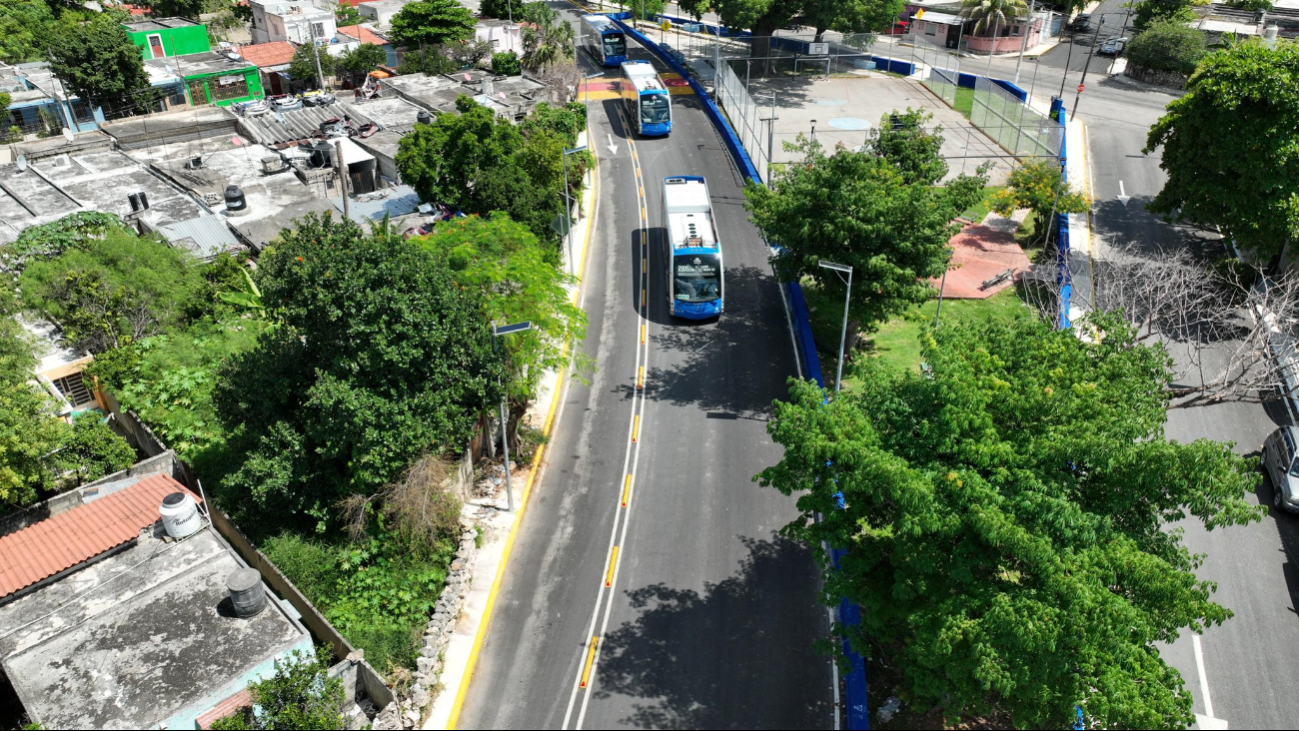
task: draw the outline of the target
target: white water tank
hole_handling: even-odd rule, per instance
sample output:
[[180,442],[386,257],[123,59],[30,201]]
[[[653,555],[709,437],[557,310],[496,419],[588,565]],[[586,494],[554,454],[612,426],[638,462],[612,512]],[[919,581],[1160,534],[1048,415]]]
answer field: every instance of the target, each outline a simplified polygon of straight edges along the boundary
[[166,533],[174,539],[184,538],[198,531],[202,526],[202,521],[198,511],[196,503],[191,495],[186,492],[174,492],[164,498],[160,507],[160,513]]

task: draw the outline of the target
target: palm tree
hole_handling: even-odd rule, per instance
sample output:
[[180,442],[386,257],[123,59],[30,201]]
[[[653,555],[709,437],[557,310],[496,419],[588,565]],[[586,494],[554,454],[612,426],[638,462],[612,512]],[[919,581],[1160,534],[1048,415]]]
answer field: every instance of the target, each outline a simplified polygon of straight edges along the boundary
[[522,66],[532,72],[552,65],[563,59],[572,60],[574,56],[574,34],[573,27],[562,19],[543,18],[538,22],[525,27],[523,37],[524,53],[522,59]]
[[991,27],[995,34],[998,27],[1008,27],[1011,21],[1026,16],[1028,12],[1027,6],[1023,0],[963,0],[963,6],[960,15],[976,21],[974,35],[982,35]]

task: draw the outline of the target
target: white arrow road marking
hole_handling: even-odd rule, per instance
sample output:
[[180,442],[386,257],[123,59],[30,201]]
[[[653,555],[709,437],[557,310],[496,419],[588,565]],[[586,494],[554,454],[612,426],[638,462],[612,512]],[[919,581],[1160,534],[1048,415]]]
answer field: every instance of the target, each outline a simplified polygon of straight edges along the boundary
[[1120,181],[1120,193],[1117,197],[1123,204],[1126,207],[1131,197],[1131,196],[1126,195],[1124,187],[1123,181]]
[[613,142],[612,133],[607,134],[608,142],[608,147],[612,155],[616,155],[617,151],[617,144]]
[[1200,635],[1193,633],[1192,638],[1193,648],[1201,694],[1205,712],[1204,715],[1196,714],[1196,722],[1200,729],[1228,729],[1227,721],[1214,717],[1213,706],[1209,690],[1201,643]]

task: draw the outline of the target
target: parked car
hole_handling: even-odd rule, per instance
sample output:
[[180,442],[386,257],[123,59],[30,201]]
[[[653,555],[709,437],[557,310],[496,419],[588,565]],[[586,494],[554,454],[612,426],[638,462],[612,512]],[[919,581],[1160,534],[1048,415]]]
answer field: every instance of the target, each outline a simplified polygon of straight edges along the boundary
[[305,92],[302,96],[302,102],[308,106],[326,106],[335,102],[335,97],[331,94],[317,90]]
[[1296,446],[1299,442],[1299,427],[1291,426],[1282,426],[1274,431],[1264,442],[1262,453],[1262,464],[1273,486],[1273,506],[1280,509],[1299,512],[1299,461],[1296,461]]
[[257,116],[268,113],[271,107],[265,100],[254,100],[232,105],[237,113],[250,117]]
[[1091,15],[1088,13],[1080,13],[1068,24],[1068,28],[1076,32],[1081,32],[1090,30],[1090,23]]
[[1121,55],[1129,39],[1117,37],[1110,37],[1101,46],[1098,51],[1099,55],[1114,56],[1116,57]]
[[298,96],[287,94],[271,96],[269,100],[275,110],[280,112],[294,110],[303,108],[303,102]]

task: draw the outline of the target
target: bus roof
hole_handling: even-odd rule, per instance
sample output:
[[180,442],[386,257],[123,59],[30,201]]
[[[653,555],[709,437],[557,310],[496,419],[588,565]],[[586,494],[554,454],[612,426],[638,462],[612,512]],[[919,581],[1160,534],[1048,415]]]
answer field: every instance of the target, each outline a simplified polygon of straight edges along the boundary
[[622,70],[625,77],[630,81],[637,92],[657,91],[666,93],[666,87],[659,77],[658,73],[650,63],[645,61],[630,61],[622,63]]
[[603,32],[622,32],[621,28],[608,17],[604,15],[595,14],[582,15],[582,19],[586,24],[596,30]]
[[677,176],[664,179],[664,198],[667,234],[674,250],[683,248],[698,249],[715,249],[719,248],[712,220],[710,199],[705,180],[697,176]]

